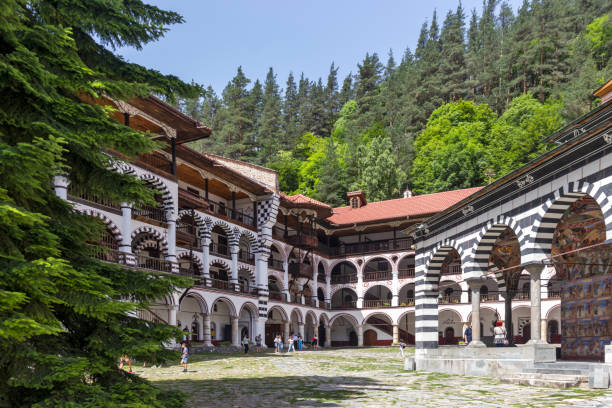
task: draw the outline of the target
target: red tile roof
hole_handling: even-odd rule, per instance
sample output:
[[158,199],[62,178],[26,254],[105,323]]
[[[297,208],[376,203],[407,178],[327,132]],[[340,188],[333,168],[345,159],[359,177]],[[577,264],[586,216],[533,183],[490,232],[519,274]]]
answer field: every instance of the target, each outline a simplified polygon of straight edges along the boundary
[[331,209],[333,208],[329,205],[319,201],[308,197],[302,194],[291,195],[291,196],[281,192],[281,196],[288,201],[297,204],[310,204],[324,208]]
[[482,187],[471,188],[396,199],[388,200],[377,202],[371,202],[366,205],[359,208],[352,208],[348,206],[333,208],[333,215],[326,220],[334,224],[339,225],[379,221],[403,217],[417,217],[434,214],[448,208],[481,189]]

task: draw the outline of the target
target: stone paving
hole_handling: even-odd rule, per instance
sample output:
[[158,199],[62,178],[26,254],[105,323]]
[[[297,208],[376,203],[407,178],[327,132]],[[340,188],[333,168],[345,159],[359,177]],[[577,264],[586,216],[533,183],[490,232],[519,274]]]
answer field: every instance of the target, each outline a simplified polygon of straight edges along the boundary
[[179,365],[157,368],[136,368],[135,372],[164,388],[182,390],[190,395],[188,403],[190,407],[389,407],[555,407],[612,407],[612,391],[582,389],[578,388],[563,390],[505,384],[491,378],[454,376],[432,373],[402,371],[403,363],[397,348],[369,348],[365,349],[335,349],[299,352],[279,355],[273,353],[227,354],[210,353],[192,355],[188,372],[184,373]]

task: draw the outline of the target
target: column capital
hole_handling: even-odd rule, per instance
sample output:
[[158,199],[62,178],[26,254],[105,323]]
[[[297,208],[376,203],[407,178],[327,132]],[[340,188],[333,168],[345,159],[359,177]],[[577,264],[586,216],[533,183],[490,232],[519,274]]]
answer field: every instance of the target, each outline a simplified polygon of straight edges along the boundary
[[534,263],[524,266],[524,268],[533,278],[539,278],[546,265],[545,265],[541,263]]
[[481,277],[480,278],[476,278],[470,279],[465,281],[472,290],[480,290],[480,288],[484,283],[485,285],[486,279]]

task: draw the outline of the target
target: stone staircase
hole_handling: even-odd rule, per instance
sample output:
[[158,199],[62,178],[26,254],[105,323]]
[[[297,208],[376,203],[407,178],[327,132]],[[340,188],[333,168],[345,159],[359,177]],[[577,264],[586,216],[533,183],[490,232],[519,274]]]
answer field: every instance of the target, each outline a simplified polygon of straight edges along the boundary
[[501,383],[505,383],[558,388],[583,387],[588,387],[589,379],[589,372],[591,363],[583,362],[555,362],[553,363],[536,363],[533,368],[524,369],[523,372],[511,374],[500,378]]

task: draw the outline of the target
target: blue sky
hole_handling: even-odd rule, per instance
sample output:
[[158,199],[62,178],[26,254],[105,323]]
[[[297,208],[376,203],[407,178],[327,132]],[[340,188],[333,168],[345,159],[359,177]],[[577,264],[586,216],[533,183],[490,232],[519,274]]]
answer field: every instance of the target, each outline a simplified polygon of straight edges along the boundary
[[[172,26],[166,36],[159,41],[145,46],[141,52],[131,48],[116,50],[128,60],[160,71],[166,74],[174,74],[185,80],[211,85],[219,95],[240,64],[248,78],[263,80],[270,65],[274,68],[279,85],[283,89],[290,70],[297,78],[302,70],[312,81],[321,76],[325,82],[332,60],[339,68],[340,83],[349,72],[356,72],[357,63],[361,61],[367,52],[377,52],[385,64],[389,48],[393,50],[396,61],[400,59],[407,46],[414,50],[422,22],[431,20],[432,13],[436,8],[440,26],[449,8],[455,10],[459,0],[395,0],[312,0],[308,1],[274,0],[150,0],[146,2],[181,13],[185,20],[184,24]],[[463,0],[462,4],[466,14],[466,26],[473,7],[480,13],[483,0]],[[523,0],[509,0],[510,4],[515,11]]]

